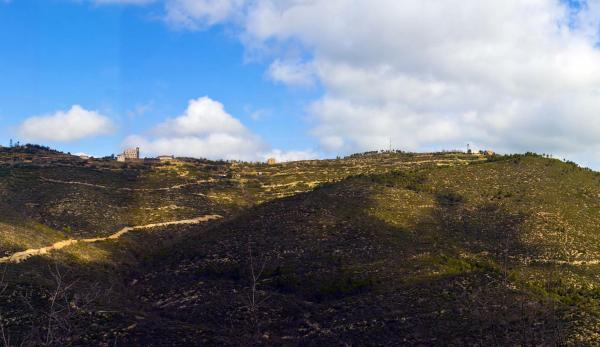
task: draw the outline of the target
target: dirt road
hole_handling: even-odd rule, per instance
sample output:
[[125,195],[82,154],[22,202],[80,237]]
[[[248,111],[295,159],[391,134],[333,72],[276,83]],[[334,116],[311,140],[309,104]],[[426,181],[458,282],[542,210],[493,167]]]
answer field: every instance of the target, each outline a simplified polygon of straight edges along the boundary
[[92,243],[119,239],[124,235],[132,231],[168,226],[174,225],[193,224],[197,224],[222,218],[220,215],[205,215],[192,219],[188,219],[175,221],[156,223],[138,226],[126,227],[107,237],[92,238],[76,240],[77,239],[71,239],[59,241],[50,246],[34,249],[30,249],[12,254],[12,255],[0,258],[0,263],[19,263],[31,257],[44,255],[56,250],[59,250],[77,243]]

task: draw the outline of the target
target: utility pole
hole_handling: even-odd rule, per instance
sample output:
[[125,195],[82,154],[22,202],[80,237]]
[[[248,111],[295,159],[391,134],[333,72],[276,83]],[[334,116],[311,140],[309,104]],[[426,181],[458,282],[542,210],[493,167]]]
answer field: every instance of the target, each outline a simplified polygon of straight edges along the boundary
[[390,136],[389,138],[389,150],[390,154],[392,150],[392,141]]

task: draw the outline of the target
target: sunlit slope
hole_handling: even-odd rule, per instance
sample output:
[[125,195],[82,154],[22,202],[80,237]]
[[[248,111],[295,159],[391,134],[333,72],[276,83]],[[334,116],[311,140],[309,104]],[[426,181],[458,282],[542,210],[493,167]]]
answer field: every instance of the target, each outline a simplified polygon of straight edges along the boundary
[[[165,163],[147,162],[118,163],[110,160],[94,160],[88,161],[39,147],[0,148],[0,222],[25,230],[34,225],[47,228],[55,237],[62,234],[64,239],[108,236],[124,227],[189,219],[210,214],[229,216],[253,205],[310,190],[322,184],[340,180],[359,173],[384,172],[405,167],[448,165],[463,165],[483,158],[456,153],[416,154],[389,153],[337,160],[288,163],[271,166],[263,164],[216,162],[203,160],[183,159]],[[47,240],[41,232],[37,241],[24,234],[23,242],[11,242],[14,247],[2,251],[22,250]]]

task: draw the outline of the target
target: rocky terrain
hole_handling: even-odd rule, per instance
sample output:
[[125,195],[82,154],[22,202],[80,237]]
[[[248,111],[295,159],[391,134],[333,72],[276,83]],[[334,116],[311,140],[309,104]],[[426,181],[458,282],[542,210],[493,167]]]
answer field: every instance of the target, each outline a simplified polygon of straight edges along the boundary
[[533,154],[489,157],[453,152],[419,154],[395,152],[361,154],[334,160],[307,161],[270,165],[255,163],[219,162],[181,158],[169,162],[145,161],[120,163],[107,159],[85,160],[37,146],[0,149],[0,245],[3,273],[0,289],[0,343],[7,345],[201,346],[210,345],[443,345],[600,345],[600,174],[575,165]]

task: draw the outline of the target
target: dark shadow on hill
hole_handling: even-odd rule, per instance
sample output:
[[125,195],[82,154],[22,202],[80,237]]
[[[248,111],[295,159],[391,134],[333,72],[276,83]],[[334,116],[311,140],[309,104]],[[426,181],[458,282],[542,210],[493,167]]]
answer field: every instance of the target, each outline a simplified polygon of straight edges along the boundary
[[510,262],[517,261],[524,256],[534,257],[540,253],[538,246],[525,242],[522,226],[528,217],[524,214],[510,212],[497,203],[490,202],[482,205],[476,206],[467,203],[464,198],[454,191],[443,191],[434,193],[437,203],[437,207],[432,213],[434,224],[426,222],[419,228],[427,229],[432,227],[440,230],[440,236],[451,239],[453,244],[467,251],[473,253],[484,253],[492,255],[496,261]]
[[[338,343],[377,345],[462,345],[559,344],[567,332],[561,320],[561,308],[556,303],[515,286],[509,270],[519,255],[535,255],[536,248],[520,241],[521,228],[526,216],[511,214],[498,205],[470,206],[454,192],[436,192],[437,204],[431,215],[417,222],[417,230],[402,230],[369,215],[365,208],[371,205],[372,181],[362,178],[352,178],[342,182],[325,186],[314,191],[275,201],[253,208],[235,219],[220,224],[177,246],[149,263],[137,293],[156,314],[189,324],[203,324],[202,336],[208,344],[287,344],[318,345]],[[258,304],[254,307],[249,298],[254,296]],[[251,275],[260,273],[257,279]]]
[[438,203],[431,214],[416,222],[415,231],[398,228],[370,215],[366,209],[372,205],[373,189],[387,186],[402,187],[423,194],[433,193],[421,190],[419,181],[410,186],[398,185],[397,181],[375,183],[368,178],[358,177],[255,207],[230,220],[203,226],[172,227],[171,232],[182,232],[187,238],[168,247],[155,246],[145,251],[146,262],[123,277],[113,299],[118,305],[114,321],[100,320],[123,345],[329,345],[343,343],[358,345],[557,345],[567,332],[560,320],[562,308],[552,301],[517,288],[509,271],[520,254],[535,255],[536,248],[521,242],[522,224],[527,216],[511,214],[496,204],[473,206],[453,191],[434,192]]

